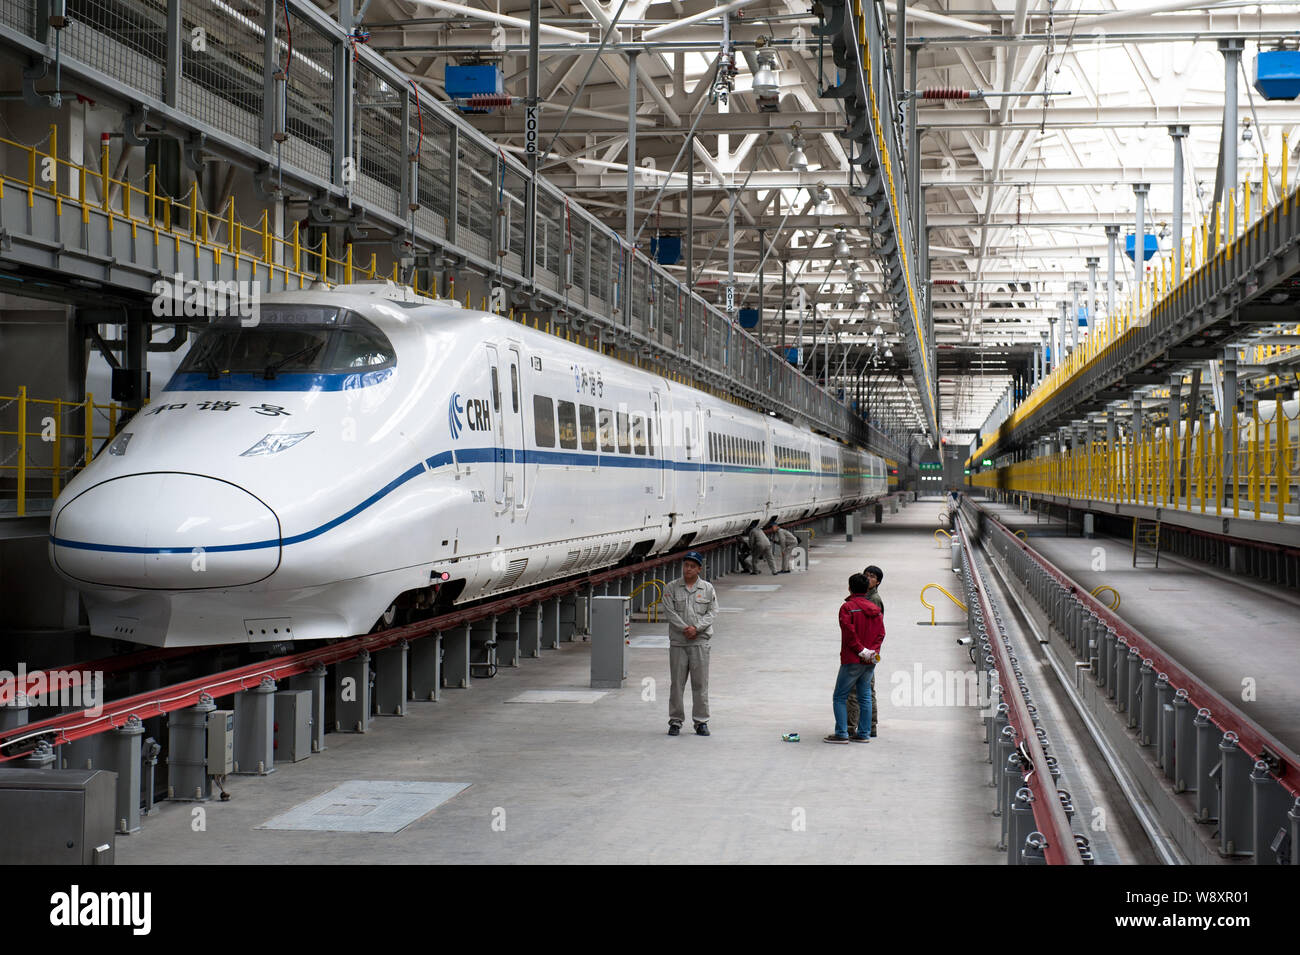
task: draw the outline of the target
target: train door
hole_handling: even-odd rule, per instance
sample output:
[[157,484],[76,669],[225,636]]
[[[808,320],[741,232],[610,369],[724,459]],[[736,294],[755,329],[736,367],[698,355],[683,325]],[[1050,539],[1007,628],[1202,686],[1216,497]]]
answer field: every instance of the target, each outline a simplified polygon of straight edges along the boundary
[[649,449],[652,456],[657,457],[657,499],[664,502],[666,479],[665,467],[670,451],[669,437],[662,426],[661,399],[658,390],[651,392],[651,414],[648,426]]
[[505,484],[506,468],[503,451],[504,445],[504,416],[502,412],[502,391],[500,381],[499,357],[497,349],[494,345],[486,345],[489,363],[489,368],[492,414],[494,425],[492,429],[494,485],[494,501],[499,505],[504,505],[507,501]]
[[704,429],[704,416],[702,405],[697,402],[695,407],[696,429],[700,451],[699,457],[700,461],[700,472],[698,494],[698,501],[702,504],[706,496],[709,460],[709,449],[710,443]]
[[521,510],[527,506],[526,469],[524,462],[524,402],[521,385],[522,377],[522,363],[519,344],[513,343],[508,346],[507,355],[508,372],[506,386],[508,393],[503,398],[502,418],[505,423],[505,439],[507,478],[516,509]]

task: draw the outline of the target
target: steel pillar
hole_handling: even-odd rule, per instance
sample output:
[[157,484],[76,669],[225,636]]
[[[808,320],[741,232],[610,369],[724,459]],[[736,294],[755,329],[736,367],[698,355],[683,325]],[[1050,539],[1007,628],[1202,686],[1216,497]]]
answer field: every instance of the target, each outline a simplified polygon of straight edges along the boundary
[[234,711],[234,773],[241,775],[265,775],[274,772],[274,696],[276,689],[275,681],[269,677],[264,677],[258,686],[235,694]]
[[408,664],[409,644],[405,639],[397,644],[377,651],[375,655],[375,691],[377,714],[383,716],[406,716],[406,704],[408,700]]
[[408,691],[411,700],[437,701],[441,690],[442,634],[439,632],[415,641],[410,647],[408,659],[409,663],[409,678]]
[[1167,128],[1174,146],[1173,180],[1173,258],[1176,283],[1182,279],[1185,268],[1183,252],[1184,161],[1183,152],[1183,140],[1189,133],[1189,127],[1185,125],[1172,125]]
[[1146,183],[1138,183],[1133,186],[1136,204],[1134,248],[1134,293],[1139,295],[1144,273],[1145,251],[1145,201],[1150,189],[1150,185]]
[[335,670],[335,732],[363,733],[368,730],[371,718],[370,691],[370,654],[363,650],[358,656],[337,664]]
[[1118,225],[1109,225],[1104,228],[1108,246],[1107,306],[1107,316],[1114,316],[1117,290],[1116,269],[1117,243],[1120,229]]

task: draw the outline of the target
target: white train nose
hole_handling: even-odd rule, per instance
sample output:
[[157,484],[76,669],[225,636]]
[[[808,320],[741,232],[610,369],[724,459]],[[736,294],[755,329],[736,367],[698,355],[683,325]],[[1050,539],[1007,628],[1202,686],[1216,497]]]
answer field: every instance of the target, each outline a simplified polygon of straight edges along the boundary
[[103,482],[84,491],[57,511],[51,530],[51,553],[56,567],[70,578],[98,585],[142,589],[190,590],[243,586],[265,579],[279,567],[282,535],[276,514],[255,496],[231,483],[198,475],[166,472],[131,475]]

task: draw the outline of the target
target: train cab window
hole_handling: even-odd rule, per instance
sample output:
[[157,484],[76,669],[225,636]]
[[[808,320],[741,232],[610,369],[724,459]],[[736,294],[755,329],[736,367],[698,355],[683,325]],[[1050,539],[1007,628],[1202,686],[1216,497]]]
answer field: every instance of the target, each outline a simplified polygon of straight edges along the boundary
[[598,451],[596,420],[595,411],[591,406],[579,405],[579,431],[581,446],[584,451]]
[[534,407],[533,411],[536,443],[539,448],[549,448],[555,446],[555,423],[552,399],[539,395],[534,395]]
[[566,401],[557,401],[559,447],[572,450],[577,448],[577,424],[574,403]]
[[647,445],[645,431],[645,419],[643,415],[636,414],[631,417],[631,425],[633,450],[635,454],[644,456],[647,452]]
[[622,412],[618,412],[616,416],[617,427],[618,449],[619,453],[631,453],[631,447],[629,429],[629,417],[627,413]]
[[500,409],[500,394],[497,368],[494,365],[490,370],[492,399],[493,401],[493,411],[499,413]]
[[599,435],[600,451],[608,453],[615,453],[614,424],[613,413],[608,409],[599,409]]
[[511,373],[512,403],[512,411],[517,414],[519,410],[519,386],[517,365],[512,363],[510,367]]
[[280,374],[376,371],[396,365],[395,350],[383,332],[361,316],[346,310],[316,306],[265,306],[261,307],[257,326],[244,328],[237,317],[220,317],[204,328],[178,368],[178,374],[199,373],[213,380],[229,374],[254,374],[270,382]]

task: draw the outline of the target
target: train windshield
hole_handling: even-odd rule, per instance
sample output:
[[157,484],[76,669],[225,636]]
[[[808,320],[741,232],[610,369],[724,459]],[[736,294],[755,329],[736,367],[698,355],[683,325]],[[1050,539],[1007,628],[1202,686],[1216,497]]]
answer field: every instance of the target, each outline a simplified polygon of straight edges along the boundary
[[219,320],[203,330],[178,369],[177,375],[204,375],[209,381],[227,375],[252,376],[271,382],[283,375],[307,375],[362,374],[391,368],[396,364],[395,351],[386,336],[375,326],[357,314],[342,309],[311,306],[296,306],[287,308],[262,307],[256,325],[244,327],[237,318]]

